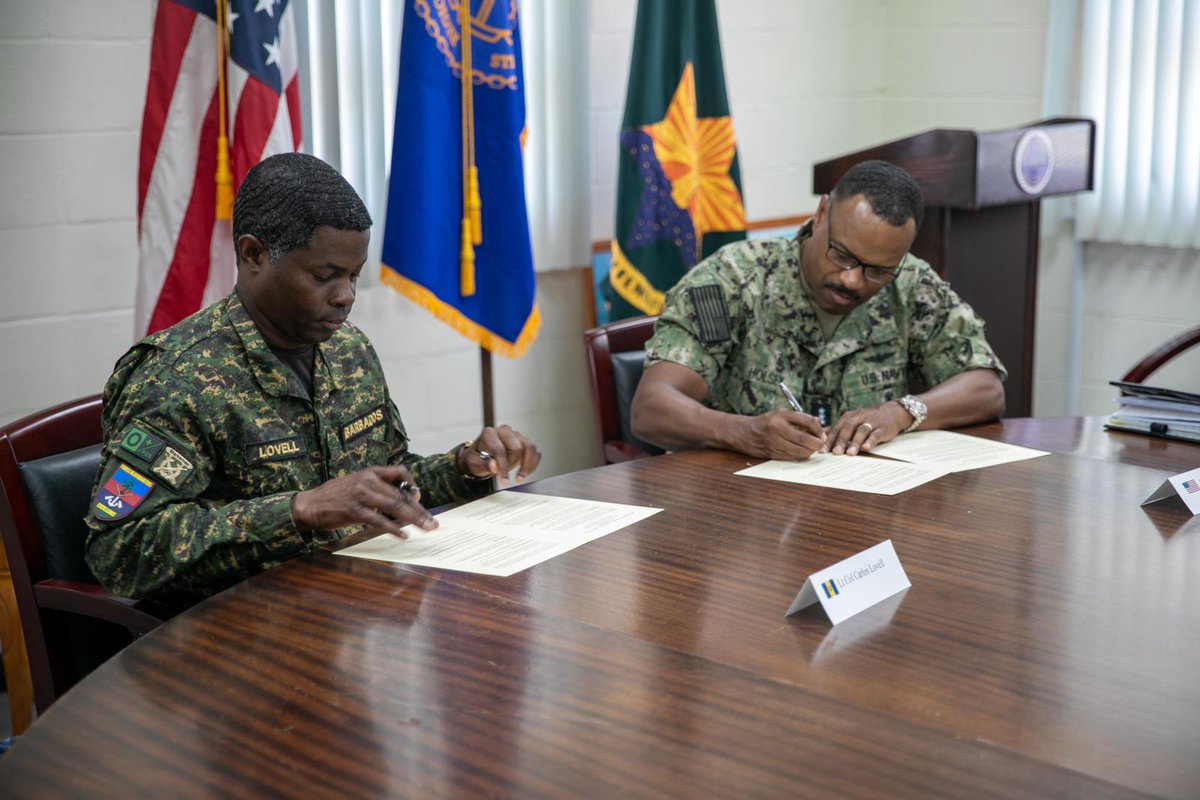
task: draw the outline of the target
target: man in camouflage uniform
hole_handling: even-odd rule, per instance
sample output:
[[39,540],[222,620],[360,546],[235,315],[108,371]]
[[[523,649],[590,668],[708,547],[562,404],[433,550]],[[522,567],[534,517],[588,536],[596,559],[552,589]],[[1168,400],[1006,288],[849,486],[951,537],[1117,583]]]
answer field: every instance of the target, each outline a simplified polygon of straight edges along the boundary
[[104,391],[104,449],[95,497],[88,515],[87,561],[98,579],[114,593],[180,607],[198,601],[262,569],[370,524],[401,535],[404,524],[437,527],[420,502],[433,505],[485,495],[511,467],[526,475],[538,465],[539,451],[527,438],[505,426],[486,428],[474,441],[427,459],[409,452],[407,434],[389,394],[378,357],[366,337],[346,319],[354,302],[357,278],[367,258],[371,218],[356,192],[332,167],[309,155],[290,153],[266,159],[249,172],[235,200],[233,229],[238,269],[236,290],[223,300],[140,342],[120,359]]
[[[727,246],[693,269],[666,294],[664,310],[647,347],[647,367],[632,404],[632,425],[636,436],[666,448],[715,447],[766,458],[805,459],[818,450],[853,455],[915,428],[947,428],[998,417],[1004,410],[1004,368],[984,337],[983,323],[927,263],[909,253],[924,211],[919,186],[906,172],[886,162],[870,160],[850,169],[795,238],[748,241]],[[791,409],[780,382],[794,392],[798,408]],[[930,388],[918,396],[909,394],[910,381]]]

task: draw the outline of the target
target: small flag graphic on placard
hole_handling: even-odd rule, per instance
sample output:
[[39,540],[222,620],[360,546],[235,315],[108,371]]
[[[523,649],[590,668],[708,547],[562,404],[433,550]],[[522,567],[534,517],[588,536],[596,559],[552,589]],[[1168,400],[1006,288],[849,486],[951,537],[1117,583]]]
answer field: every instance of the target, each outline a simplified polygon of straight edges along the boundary
[[1182,487],[1187,490],[1188,494],[1200,491],[1200,483],[1195,479],[1189,479],[1191,480],[1186,480],[1182,483]]
[[839,594],[839,591],[834,580],[830,580],[821,584],[827,598],[831,598]]

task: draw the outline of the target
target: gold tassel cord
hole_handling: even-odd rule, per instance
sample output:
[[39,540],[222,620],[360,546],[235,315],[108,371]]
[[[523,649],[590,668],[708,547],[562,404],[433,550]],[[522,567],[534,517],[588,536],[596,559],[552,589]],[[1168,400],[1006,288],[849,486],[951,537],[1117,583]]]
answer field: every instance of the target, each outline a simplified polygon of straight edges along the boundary
[[470,0],[459,0],[460,45],[461,49],[462,183],[463,213],[461,228],[460,269],[460,293],[464,298],[475,294],[475,263],[474,244],[481,242],[481,237],[477,238],[472,207],[473,195],[477,194],[477,182],[474,178],[473,89]]
[[471,223],[468,215],[464,215],[461,225],[460,272],[460,292],[463,297],[473,296],[475,292],[475,254],[472,242]]
[[217,18],[218,109],[219,113],[217,168],[215,177],[216,187],[216,220],[231,220],[234,200],[226,116],[226,55],[228,51],[228,31],[225,0],[216,0]]
[[476,246],[482,244],[482,219],[481,200],[478,177],[478,171],[472,154],[472,162],[469,167],[469,183],[470,187],[469,208],[472,230],[473,242]]
[[[468,47],[466,54],[466,72],[471,76],[466,84],[470,95],[467,110],[469,117],[467,121],[467,142],[469,154],[467,176],[469,180],[468,208],[471,220],[472,240],[474,245],[482,245],[482,224],[481,199],[476,161],[475,144],[475,124],[473,102],[473,54],[469,47],[472,34],[470,26],[469,0],[461,0],[468,11],[465,41]],[[495,0],[483,0],[479,12],[481,18],[486,19]]]

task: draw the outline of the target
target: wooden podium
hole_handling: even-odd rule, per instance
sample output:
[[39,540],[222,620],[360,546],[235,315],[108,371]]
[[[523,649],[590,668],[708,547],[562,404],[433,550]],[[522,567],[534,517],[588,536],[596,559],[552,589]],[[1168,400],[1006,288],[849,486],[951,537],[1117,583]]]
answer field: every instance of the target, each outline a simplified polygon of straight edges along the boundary
[[914,254],[929,262],[986,321],[988,339],[1010,372],[1006,384],[1007,416],[1031,416],[1040,198],[1092,189],[1095,124],[1091,119],[1056,118],[1009,130],[981,132],[955,129],[935,129],[816,164],[813,169],[813,192],[827,194],[850,167],[863,160],[881,159],[905,168],[921,184],[926,205],[925,219],[912,248]]

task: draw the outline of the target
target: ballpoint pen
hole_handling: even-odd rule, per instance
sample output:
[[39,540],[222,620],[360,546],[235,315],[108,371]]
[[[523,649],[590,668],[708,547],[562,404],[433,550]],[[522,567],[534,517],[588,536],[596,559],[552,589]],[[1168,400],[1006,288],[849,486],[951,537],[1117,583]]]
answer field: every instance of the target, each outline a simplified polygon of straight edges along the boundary
[[796,398],[784,382],[780,382],[778,385],[789,404],[793,410],[803,413],[803,409]]

